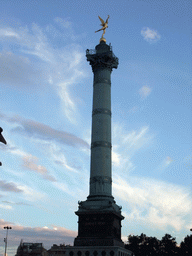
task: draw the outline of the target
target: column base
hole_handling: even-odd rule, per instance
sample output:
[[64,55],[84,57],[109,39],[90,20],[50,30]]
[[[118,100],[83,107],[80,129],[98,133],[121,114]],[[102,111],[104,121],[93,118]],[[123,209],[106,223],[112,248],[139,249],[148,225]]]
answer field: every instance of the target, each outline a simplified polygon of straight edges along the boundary
[[121,212],[110,211],[104,210],[90,210],[84,211],[86,210],[82,211],[78,211],[74,213],[79,216],[78,227],[78,235],[74,242],[75,247],[76,246],[92,246],[92,245],[96,246],[100,245],[101,246],[120,246],[124,247],[124,244],[121,239],[121,222],[124,218],[121,214]]

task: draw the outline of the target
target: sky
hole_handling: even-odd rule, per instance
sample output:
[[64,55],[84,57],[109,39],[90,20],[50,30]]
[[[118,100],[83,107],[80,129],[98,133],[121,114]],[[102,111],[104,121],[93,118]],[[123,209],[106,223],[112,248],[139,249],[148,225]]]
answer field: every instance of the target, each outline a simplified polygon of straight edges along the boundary
[[113,195],[118,205],[122,205],[122,213],[125,218],[122,222],[122,240],[126,241],[128,235],[138,235],[142,233],[160,239],[167,233],[171,234],[179,244],[192,228],[192,129],[191,107],[192,103],[191,70],[191,25],[190,14],[192,10],[192,1],[160,0],[121,0],[115,1],[67,0],[15,1],[7,0],[0,3],[0,122],[7,145],[0,144],[0,160],[3,164],[0,168],[0,256],[4,253],[4,238],[7,232],[2,228],[7,225],[12,227],[8,236],[8,256],[14,255],[22,238],[24,242],[42,242],[47,249],[54,244],[72,244],[77,234],[77,217],[74,212],[78,209],[78,201],[86,200],[89,190],[91,127],[92,99],[93,91],[93,73],[85,55],[87,49],[94,49],[99,42],[102,32],[94,33],[101,27],[98,15],[105,20],[110,15],[108,27],[105,36],[107,44],[111,43],[114,54],[119,58],[119,67],[112,72],[112,163]]

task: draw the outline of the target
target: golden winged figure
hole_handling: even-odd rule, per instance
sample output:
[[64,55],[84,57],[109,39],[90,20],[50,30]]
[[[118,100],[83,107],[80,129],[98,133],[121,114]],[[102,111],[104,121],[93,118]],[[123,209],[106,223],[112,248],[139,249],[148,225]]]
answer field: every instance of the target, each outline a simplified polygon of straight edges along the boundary
[[108,28],[108,20],[110,16],[108,14],[108,18],[107,18],[105,23],[104,20],[99,16],[98,16],[101,22],[101,24],[102,28],[96,31],[95,32],[95,33],[100,31],[103,30],[103,33],[101,38],[102,40],[105,33],[106,28]]

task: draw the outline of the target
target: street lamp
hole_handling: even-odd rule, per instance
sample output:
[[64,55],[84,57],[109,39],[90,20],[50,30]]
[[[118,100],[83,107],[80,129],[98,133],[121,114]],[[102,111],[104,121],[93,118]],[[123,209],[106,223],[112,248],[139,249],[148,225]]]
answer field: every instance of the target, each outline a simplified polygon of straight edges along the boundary
[[6,229],[7,229],[6,236],[6,238],[4,238],[5,246],[5,256],[6,256],[7,247],[8,235],[8,230],[13,228],[11,227],[7,226],[3,228]]

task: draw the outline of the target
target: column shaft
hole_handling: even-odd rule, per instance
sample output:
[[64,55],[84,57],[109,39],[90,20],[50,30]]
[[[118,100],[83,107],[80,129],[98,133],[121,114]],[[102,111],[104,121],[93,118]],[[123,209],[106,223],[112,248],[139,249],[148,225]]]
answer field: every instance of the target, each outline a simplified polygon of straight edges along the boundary
[[90,187],[90,196],[100,195],[111,196],[112,192],[111,185],[111,127],[111,70],[107,68],[103,68],[94,70],[93,102],[92,121],[92,129],[91,152],[91,164]]

